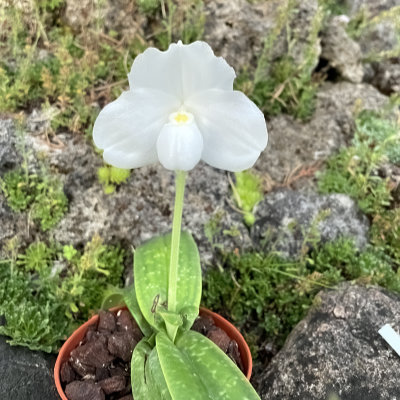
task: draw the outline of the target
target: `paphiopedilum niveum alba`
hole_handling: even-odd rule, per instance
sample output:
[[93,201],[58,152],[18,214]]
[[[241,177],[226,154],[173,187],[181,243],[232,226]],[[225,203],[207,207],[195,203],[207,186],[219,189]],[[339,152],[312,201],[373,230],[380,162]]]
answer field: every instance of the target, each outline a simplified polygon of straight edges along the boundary
[[[233,90],[234,71],[222,57],[216,57],[208,44],[200,40],[189,45],[171,44],[167,51],[162,52],[154,48],[149,48],[137,57],[128,76],[130,89],[101,111],[94,125],[93,140],[97,147],[104,150],[103,157],[107,163],[120,168],[131,169],[159,162],[167,169],[176,171],[176,194],[171,241],[171,249],[168,276],[167,313],[177,313],[177,296],[178,268],[183,202],[186,173],[195,167],[200,160],[216,168],[236,172],[251,168],[267,144],[267,129],[263,114],[252,101],[241,92]],[[166,317],[165,322],[169,338],[174,342],[178,328]],[[199,269],[200,289],[201,294],[201,273]]]
[[[181,171],[189,171],[201,160],[214,167],[230,171],[241,171],[252,167],[267,144],[267,129],[263,114],[252,101],[241,92],[233,90],[234,71],[223,58],[215,56],[210,46],[206,42],[198,41],[188,45],[171,44],[168,50],[163,52],[150,47],[136,58],[128,75],[130,90],[123,92],[119,98],[105,107],[100,113],[94,125],[93,140],[97,147],[104,150],[103,157],[106,162],[116,167],[129,169],[159,162],[167,169],[178,171],[176,201],[174,216],[171,261],[171,286],[176,279],[176,269],[179,241],[185,174]],[[168,302],[170,309],[174,310],[174,295],[172,286]]]

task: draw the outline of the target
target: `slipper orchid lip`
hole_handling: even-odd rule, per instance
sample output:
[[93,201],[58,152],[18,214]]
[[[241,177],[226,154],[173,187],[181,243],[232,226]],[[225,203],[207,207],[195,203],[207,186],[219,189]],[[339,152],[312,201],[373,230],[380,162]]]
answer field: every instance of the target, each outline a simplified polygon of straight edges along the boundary
[[170,45],[166,52],[150,47],[136,58],[128,75],[130,90],[121,94],[119,98],[109,104],[100,112],[93,129],[93,139],[97,147],[104,150],[104,159],[112,165],[122,168],[135,168],[159,161],[165,168],[173,170],[191,170],[201,159],[213,167],[235,172],[249,168],[253,165],[267,145],[268,135],[264,115],[251,100],[242,93],[233,90],[234,71],[223,58],[215,56],[210,46],[201,40],[187,45],[180,43]]

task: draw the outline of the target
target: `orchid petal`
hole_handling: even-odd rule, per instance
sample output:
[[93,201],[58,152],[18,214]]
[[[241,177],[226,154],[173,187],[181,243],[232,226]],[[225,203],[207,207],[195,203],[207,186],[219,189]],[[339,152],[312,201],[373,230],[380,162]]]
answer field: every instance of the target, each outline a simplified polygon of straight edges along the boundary
[[168,120],[168,115],[178,107],[176,99],[162,92],[154,90],[139,90],[123,92],[119,98],[106,106],[100,113],[94,125],[93,132],[93,140],[97,147],[104,150],[103,156],[106,162],[120,168],[134,168],[150,164],[158,161],[155,147],[158,136],[163,126]]
[[263,114],[253,102],[242,93],[237,91],[229,92],[215,89],[195,94],[185,102],[186,107],[195,117],[199,128],[203,136],[204,144],[202,159],[211,166],[230,171],[236,172],[252,167],[260,154],[266,148],[268,137],[266,123]]
[[200,161],[203,148],[203,138],[194,120],[192,123],[179,125],[179,124],[168,123],[163,128],[157,141],[157,151],[159,160],[166,169],[187,171],[192,169]]
[[154,48],[147,49],[134,60],[131,71],[128,76],[131,89],[142,88],[150,88],[160,90],[175,96],[182,102],[189,96],[195,93],[208,89],[215,88],[225,90],[233,90],[233,82],[235,75],[233,68],[229,66],[223,58],[215,56],[210,46],[204,42],[198,41],[189,45],[175,44],[171,44],[167,51],[163,52]]

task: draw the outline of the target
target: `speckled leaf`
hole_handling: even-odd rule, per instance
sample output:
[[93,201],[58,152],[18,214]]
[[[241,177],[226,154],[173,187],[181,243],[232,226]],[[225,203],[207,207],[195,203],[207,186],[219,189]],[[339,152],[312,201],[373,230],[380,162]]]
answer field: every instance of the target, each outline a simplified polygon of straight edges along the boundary
[[156,383],[162,400],[172,400],[168,387],[166,383],[164,375],[162,371],[156,347],[152,349],[154,350],[151,351],[148,363],[150,367],[151,372]]
[[131,376],[132,392],[135,400],[160,400],[159,394],[157,388],[151,380],[147,377],[148,371],[146,371],[146,366],[152,349],[145,339],[142,339],[137,345],[134,350],[132,355],[131,364]]
[[151,327],[146,320],[143,315],[141,311],[137,300],[135,287],[132,285],[124,289],[124,296],[123,298],[125,303],[141,330],[145,336],[150,336],[153,332]]
[[[148,323],[157,329],[161,328],[159,323],[163,323],[161,318],[157,319],[156,314],[157,308],[166,309],[167,304],[168,282],[168,276],[171,246],[171,233],[148,241],[136,250],[134,258],[134,273],[136,294],[138,303],[141,311]],[[182,232],[180,244],[176,303],[177,307],[176,312],[183,315],[189,307],[198,309],[200,304],[201,292],[201,271],[199,253],[196,245],[192,237],[189,233]],[[193,314],[183,316],[190,319],[184,327],[193,325],[195,317]]]
[[162,371],[165,377],[166,382],[173,400],[187,400],[189,394],[191,400],[211,400],[212,398],[208,396],[208,392],[202,381],[193,368],[191,364],[184,354],[180,351],[164,332],[160,331],[156,337],[156,347]]
[[259,400],[259,396],[246,378],[236,365],[232,361],[222,350],[207,338],[200,334],[194,331],[186,331],[176,340],[176,345],[190,360],[190,362],[206,386],[211,398],[221,400]]

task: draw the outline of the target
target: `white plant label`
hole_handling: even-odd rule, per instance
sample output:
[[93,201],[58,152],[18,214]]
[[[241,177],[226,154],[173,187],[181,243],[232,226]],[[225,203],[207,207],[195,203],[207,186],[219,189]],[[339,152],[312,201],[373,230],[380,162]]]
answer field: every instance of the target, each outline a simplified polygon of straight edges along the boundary
[[383,338],[393,349],[400,357],[400,335],[396,333],[392,327],[389,324],[385,324],[378,332]]

